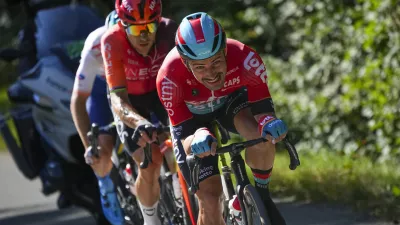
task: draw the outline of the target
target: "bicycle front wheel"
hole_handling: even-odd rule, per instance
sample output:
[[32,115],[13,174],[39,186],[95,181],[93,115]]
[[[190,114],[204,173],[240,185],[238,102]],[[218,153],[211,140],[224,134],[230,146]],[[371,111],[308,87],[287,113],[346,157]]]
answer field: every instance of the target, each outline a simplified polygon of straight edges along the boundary
[[256,190],[252,185],[248,184],[249,185],[246,185],[243,191],[243,201],[245,206],[246,214],[247,218],[246,225],[270,225],[270,221],[267,215],[267,213],[264,205],[261,199],[261,198]]

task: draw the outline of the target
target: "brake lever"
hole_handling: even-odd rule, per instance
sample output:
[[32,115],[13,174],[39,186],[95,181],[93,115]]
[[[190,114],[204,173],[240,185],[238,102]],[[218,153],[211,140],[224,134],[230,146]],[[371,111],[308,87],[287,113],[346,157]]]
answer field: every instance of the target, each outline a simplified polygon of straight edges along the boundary
[[193,195],[199,190],[199,169],[201,165],[201,159],[193,154],[192,152],[191,154],[187,155],[186,160],[187,163],[189,168],[190,174],[190,183],[189,192],[192,196]]
[[152,150],[150,146],[150,144],[146,144],[146,147],[144,149],[144,158],[143,162],[140,163],[140,168],[142,169],[146,169],[151,162],[152,164]]

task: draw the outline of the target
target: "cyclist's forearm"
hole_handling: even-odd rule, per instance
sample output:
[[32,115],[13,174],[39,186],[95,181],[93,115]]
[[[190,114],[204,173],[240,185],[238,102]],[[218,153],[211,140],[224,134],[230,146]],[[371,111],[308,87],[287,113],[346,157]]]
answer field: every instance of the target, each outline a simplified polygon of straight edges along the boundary
[[81,139],[85,148],[85,149],[89,146],[89,142],[87,138],[87,132],[89,131],[90,127],[90,120],[88,114],[86,110],[86,103],[87,97],[78,96],[78,94],[74,93],[71,99],[71,103],[70,107],[73,120]]
[[110,94],[111,99],[111,103],[113,111],[118,115],[122,122],[133,129],[137,127],[137,122],[144,119],[143,117],[139,115],[137,111],[132,107],[128,97],[128,93],[125,91],[120,91],[118,92],[114,92]]

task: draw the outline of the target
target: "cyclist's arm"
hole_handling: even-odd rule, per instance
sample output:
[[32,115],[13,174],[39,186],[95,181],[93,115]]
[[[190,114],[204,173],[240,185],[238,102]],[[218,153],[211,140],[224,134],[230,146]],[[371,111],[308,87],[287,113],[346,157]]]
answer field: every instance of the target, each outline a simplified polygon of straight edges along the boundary
[[89,142],[87,138],[87,132],[89,131],[90,127],[90,120],[88,114],[86,110],[86,101],[89,95],[80,94],[76,91],[74,91],[71,98],[71,103],[70,107],[73,120],[76,127],[85,149],[89,147]]
[[[245,45],[243,51],[247,56],[244,65],[243,71],[243,75],[245,79],[248,92],[248,100],[250,104],[252,113],[256,121],[260,121],[258,120],[265,115],[274,115],[275,113],[272,98],[268,86],[267,71],[265,66],[260,56],[252,49],[246,46]],[[246,63],[246,61],[251,61],[254,63]],[[254,67],[251,65],[256,65]]]
[[118,115],[122,122],[123,122],[128,126],[132,128],[136,128],[137,127],[137,123],[141,120],[145,120],[131,105],[129,100],[128,93],[126,89],[115,91],[111,91],[110,95],[112,108],[114,112]]
[[125,75],[124,66],[121,55],[122,51],[124,51],[119,44],[117,39],[112,39],[115,38],[107,34],[103,36],[101,44],[102,53],[108,87],[110,90],[111,105],[113,110],[126,125],[132,128],[137,128],[137,122],[144,119],[131,105],[129,100],[128,93],[126,86],[126,79]]
[[82,141],[85,148],[89,147],[89,143],[87,137],[87,133],[90,128],[90,119],[86,109],[86,102],[91,92],[98,68],[98,67],[102,66],[89,52],[90,51],[82,51],[81,61],[76,74],[74,86],[72,95],[71,100],[70,108],[73,120]]

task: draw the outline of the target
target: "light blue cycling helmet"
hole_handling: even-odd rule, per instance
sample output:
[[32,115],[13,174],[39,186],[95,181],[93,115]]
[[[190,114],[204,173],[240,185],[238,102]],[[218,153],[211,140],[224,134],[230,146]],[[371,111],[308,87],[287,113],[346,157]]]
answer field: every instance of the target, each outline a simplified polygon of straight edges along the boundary
[[110,12],[106,18],[105,23],[105,25],[107,29],[118,23],[119,19],[119,18],[115,10],[114,10]]
[[206,13],[202,12],[198,12],[189,15],[184,18],[181,23],[177,30],[175,40],[177,49],[180,54],[182,58],[186,58],[194,60],[200,60],[205,59],[211,57],[221,50],[225,48],[226,44],[226,38],[225,33],[221,25],[214,19]]

